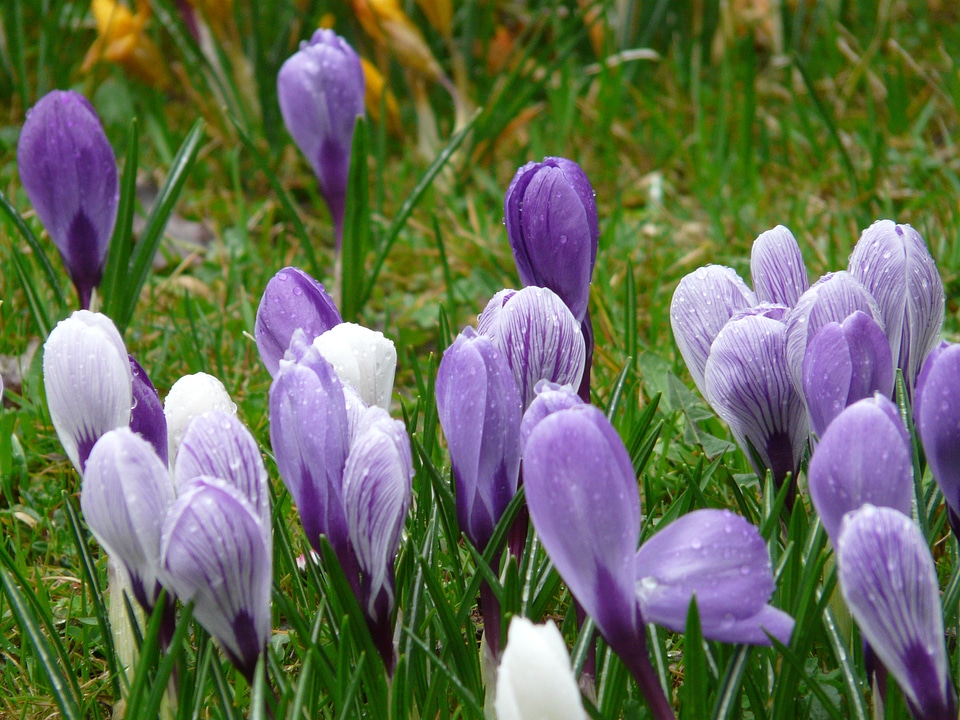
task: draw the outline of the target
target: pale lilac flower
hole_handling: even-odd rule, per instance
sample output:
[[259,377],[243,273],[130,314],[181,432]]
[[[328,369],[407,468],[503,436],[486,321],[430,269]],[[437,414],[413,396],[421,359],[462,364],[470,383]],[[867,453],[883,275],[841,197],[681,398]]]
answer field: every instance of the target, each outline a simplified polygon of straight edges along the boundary
[[751,252],[751,276],[758,302],[773,303],[793,307],[801,296],[809,287],[808,275],[797,241],[788,228],[780,225],[763,233],[754,241]]
[[526,442],[536,425],[547,416],[564,409],[584,403],[583,399],[577,394],[572,385],[559,385],[542,379],[535,387],[536,396],[523,414],[520,429],[520,437],[521,455]]

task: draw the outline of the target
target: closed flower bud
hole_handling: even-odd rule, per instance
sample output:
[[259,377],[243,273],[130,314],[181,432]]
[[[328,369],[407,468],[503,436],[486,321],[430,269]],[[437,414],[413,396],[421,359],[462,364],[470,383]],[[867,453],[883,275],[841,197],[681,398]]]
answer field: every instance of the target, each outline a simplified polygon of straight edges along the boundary
[[788,228],[780,225],[761,234],[753,243],[750,262],[752,282],[759,302],[774,303],[792,307],[796,304],[799,298],[809,287],[808,274],[797,241]]
[[177,452],[182,438],[191,420],[195,417],[208,411],[219,410],[234,414],[237,408],[220,380],[206,373],[201,372],[185,376],[176,381],[165,398],[164,411],[167,423],[168,441],[168,460],[172,467],[176,460]]
[[314,339],[313,344],[319,352],[333,367],[342,382],[353,387],[367,405],[376,405],[388,411],[390,405],[397,362],[396,348],[393,342],[381,333],[354,323],[340,323]]
[[522,418],[520,430],[521,442],[521,454],[528,438],[537,424],[546,417],[554,413],[567,408],[585,403],[577,394],[572,385],[559,385],[542,379],[535,387],[536,396],[524,413]]
[[94,109],[82,95],[72,91],[52,91],[46,95],[29,111],[18,142],[17,161],[21,181],[30,201],[58,249],[78,293],[81,308],[89,308],[93,289],[101,282],[110,240],[116,220],[119,195],[119,187],[115,156]]

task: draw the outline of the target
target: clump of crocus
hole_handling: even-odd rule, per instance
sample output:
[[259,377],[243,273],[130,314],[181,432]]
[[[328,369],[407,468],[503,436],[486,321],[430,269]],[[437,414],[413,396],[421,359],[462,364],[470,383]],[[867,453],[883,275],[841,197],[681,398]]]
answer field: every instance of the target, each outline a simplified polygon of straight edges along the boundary
[[876,655],[900,686],[912,715],[918,720],[956,720],[957,704],[944,639],[944,630],[937,573],[932,556],[920,529],[910,518],[894,509],[867,504],[844,518],[836,551],[838,579],[843,596],[864,637]]
[[89,309],[93,291],[102,279],[110,240],[116,220],[119,195],[119,187],[115,157],[95,110],[82,95],[72,91],[52,91],[46,95],[29,111],[20,135],[17,153],[19,175],[28,197],[42,223],[55,243],[77,291],[82,309]]
[[912,396],[913,387],[924,359],[937,343],[944,319],[945,301],[943,284],[934,262],[921,235],[909,225],[897,224],[890,220],[879,220],[864,230],[849,259],[849,271],[871,293],[878,303],[895,365],[902,370],[908,394]]
[[291,135],[317,176],[321,193],[329,208],[334,227],[336,247],[339,252],[342,238],[353,133],[357,118],[364,115],[364,77],[359,57],[347,42],[330,30],[317,30],[309,42],[301,43],[300,49],[284,63],[279,72],[277,83],[279,104],[284,121]]

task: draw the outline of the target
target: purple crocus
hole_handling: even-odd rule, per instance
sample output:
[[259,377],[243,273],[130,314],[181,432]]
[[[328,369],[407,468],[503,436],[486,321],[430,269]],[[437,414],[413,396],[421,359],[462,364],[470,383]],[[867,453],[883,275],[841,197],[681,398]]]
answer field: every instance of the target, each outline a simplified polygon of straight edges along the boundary
[[705,398],[704,372],[712,343],[720,331],[736,312],[748,309],[758,304],[757,297],[732,268],[716,265],[706,265],[685,276],[678,285],[671,300],[670,314],[671,324],[675,340],[695,384]]
[[933,475],[947,503],[951,525],[956,535],[960,530],[960,345],[943,342],[927,356],[917,381],[913,411],[918,433]]
[[261,358],[271,376],[275,377],[284,354],[296,329],[303,329],[308,343],[343,320],[331,297],[326,293],[324,286],[304,271],[295,267],[286,267],[278,272],[267,284],[257,311],[254,334]]
[[284,63],[279,72],[277,83],[279,104],[284,121],[291,135],[317,176],[321,192],[331,213],[337,250],[341,246],[353,133],[357,118],[364,115],[365,83],[359,56],[345,40],[330,30],[316,30],[309,42],[302,42],[299,50]]
[[541,163],[530,162],[517,171],[505,195],[504,212],[507,233],[522,284],[549,288],[563,300],[578,322],[582,322],[587,314],[590,284],[598,247],[598,216],[593,189],[586,175],[577,163],[563,158],[547,157]]
[[845,517],[836,551],[839,584],[844,598],[865,639],[900,687],[913,717],[919,720],[956,720],[957,704],[946,651],[938,580],[933,558],[919,527],[908,517],[891,508],[877,507],[868,504]]
[[585,341],[579,324],[568,308],[554,292],[547,288],[528,286],[519,291],[502,290],[491,299],[478,319],[478,334],[492,339],[503,354],[513,374],[524,410],[533,399],[535,385],[543,379],[560,384],[579,385],[585,366]]
[[808,410],[812,430],[818,437],[822,436],[830,422],[846,407],[859,400],[870,397],[877,392],[887,397],[892,396],[894,381],[894,368],[887,339],[880,325],[864,312],[856,311],[841,322],[830,322],[822,326],[807,344],[802,371],[803,396]]
[[849,259],[849,271],[877,300],[896,366],[902,370],[908,393],[912,394],[914,384],[924,359],[937,343],[943,322],[945,301],[943,283],[924,240],[916,230],[909,225],[897,224],[890,220],[879,220],[864,230]]
[[457,513],[460,529],[480,551],[484,550],[498,521],[517,489],[520,460],[521,401],[511,370],[504,356],[492,340],[466,328],[445,352],[439,367],[436,382],[436,400],[440,422],[447,440],[456,488]]
[[129,360],[132,379],[132,406],[130,428],[151,443],[163,464],[168,464],[168,440],[166,419],[163,406],[158,393],[146,372],[131,354]]
[[82,95],[72,91],[52,91],[39,100],[28,113],[18,141],[17,157],[20,179],[30,201],[58,249],[77,291],[81,308],[89,308],[93,289],[100,283],[117,214],[119,187],[115,156],[94,109]]
[[542,379],[535,387],[536,396],[523,415],[520,428],[520,436],[521,454],[531,433],[537,424],[546,417],[558,411],[584,403],[571,385],[559,385]]
[[759,302],[778,304],[793,308],[801,295],[810,287],[806,269],[798,243],[789,229],[779,224],[774,228],[763,233],[754,241],[751,252],[750,266],[753,285]]
[[913,470],[910,438],[894,404],[885,396],[878,394],[849,406],[836,417],[823,434],[809,462],[808,481],[812,501],[830,538],[836,543],[844,515],[867,503],[889,507],[909,515],[913,496]]

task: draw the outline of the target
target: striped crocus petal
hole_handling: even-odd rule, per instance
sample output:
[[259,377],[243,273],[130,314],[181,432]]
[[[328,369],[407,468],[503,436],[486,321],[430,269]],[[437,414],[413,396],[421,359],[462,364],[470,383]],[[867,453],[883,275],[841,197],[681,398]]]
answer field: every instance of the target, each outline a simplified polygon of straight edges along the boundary
[[787,318],[787,354],[790,379],[799,394],[802,390],[802,368],[807,345],[821,328],[829,322],[841,322],[857,311],[862,311],[884,328],[883,319],[877,302],[852,274],[844,271],[825,274],[801,296]]
[[162,524],[168,508],[174,501],[174,490],[165,464],[160,460],[151,444],[128,428],[120,428],[105,433],[93,448],[86,463],[81,490],[81,509],[87,524],[99,542],[110,555],[120,559],[129,574],[135,599],[149,612],[154,607],[160,588],[158,578]]
[[321,552],[320,535],[326,535],[344,566],[350,553],[342,496],[343,470],[348,450],[348,422],[342,386],[330,363],[323,358],[313,345],[307,345],[302,331],[296,331],[288,358],[282,361],[270,390],[270,431],[271,443],[281,477],[296,503],[309,542],[317,552]]
[[479,550],[484,549],[508,503],[516,492],[520,465],[520,446],[519,431],[521,419],[520,397],[513,376],[504,356],[491,339],[476,334],[468,327],[444,353],[437,375],[436,397],[439,419],[448,445],[455,484],[457,513],[460,529]]
[[878,394],[853,404],[838,415],[823,434],[809,463],[808,482],[813,503],[829,536],[836,542],[843,516],[866,503],[890,507],[909,515],[913,494],[913,468],[910,438],[894,404],[886,397]]
[[148,375],[131,354],[129,360],[132,379],[132,406],[130,428],[151,443],[163,463],[168,464],[168,448],[167,425],[162,402]]
[[192,421],[184,434],[176,460],[174,475],[177,488],[182,488],[193,478],[203,476],[218,477],[231,483],[243,494],[257,511],[262,524],[269,530],[270,524],[270,504],[267,474],[258,444],[246,426],[232,413],[216,410],[199,415]]
[[893,509],[866,505],[845,517],[837,547],[837,569],[842,594],[865,639],[901,688],[914,717],[920,720],[954,720],[957,716],[956,697],[947,660],[938,580],[933,558],[919,527],[908,517]]
[[642,545],[636,556],[636,595],[644,621],[661,624],[676,632],[684,632],[690,600],[695,596],[704,637],[718,641],[770,645],[767,631],[784,644],[788,643],[795,622],[790,616],[767,604],[774,588],[771,564],[766,545],[756,527],[727,510],[704,509],[692,512],[672,522]]
[[81,474],[87,457],[97,440],[109,430],[129,426],[133,401],[131,367],[122,338],[111,320],[106,315],[80,310],[58,323],[44,344],[43,371],[47,400],[53,425],[68,457]]
[[705,384],[706,398],[718,415],[726,421],[761,478],[766,469],[770,470],[778,488],[788,473],[796,474],[806,442],[809,426],[802,400],[789,381],[786,364],[786,326],[781,322],[763,314],[750,314],[729,322],[719,333],[713,343],[705,370]]
[[673,295],[670,310],[671,327],[678,347],[697,388],[705,397],[704,372],[711,345],[719,332],[735,312],[755,306],[758,301],[756,296],[732,268],[716,265],[709,265],[700,268],[682,278]]
[[809,414],[812,430],[818,437],[822,435],[831,421],[846,407],[859,400],[870,397],[877,392],[887,397],[892,395],[894,380],[894,368],[887,339],[881,327],[866,313],[857,310],[841,323],[831,322],[821,327],[808,343],[803,364],[802,381],[805,401]]
[[750,263],[753,286],[759,301],[780,304],[792,307],[796,304],[799,298],[809,287],[808,275],[798,243],[789,229],[779,224],[774,228],[763,233],[755,240],[752,247]]
[[164,401],[164,412],[167,422],[168,444],[168,460],[172,468],[175,464],[177,453],[182,438],[193,418],[206,412],[217,410],[235,414],[237,407],[230,397],[223,383],[218,379],[206,373],[202,372],[181,377],[173,384]]
[[537,424],[527,441],[524,457],[524,481],[527,503],[532,521],[548,555],[579,604],[594,619],[599,630],[615,652],[631,654],[643,645],[643,625],[637,610],[633,567],[640,526],[640,504],[635,473],[628,454],[616,431],[601,411],[594,406],[583,404],[554,413]]
[[268,282],[257,311],[254,334],[261,359],[271,376],[276,376],[279,364],[289,346],[294,331],[299,328],[305,333],[308,342],[343,321],[332,299],[325,290],[324,286],[298,267],[286,267],[281,270]]
[[938,341],[944,318],[945,300],[943,284],[933,259],[921,235],[909,225],[897,224],[890,220],[879,220],[864,230],[850,257],[849,270],[878,301],[894,361],[903,373],[907,388],[911,392],[923,360]]
[[510,295],[495,295],[481,316],[477,332],[493,339],[507,360],[520,393],[523,408],[528,407],[535,395],[534,388],[542,378],[558,384],[571,384],[578,387],[585,367],[586,351],[584,338],[578,322],[564,303],[554,292],[546,288],[529,286]]
[[584,402],[579,396],[572,385],[559,385],[542,379],[535,387],[536,396],[524,413],[521,423],[520,432],[521,454],[528,438],[537,424],[546,417],[556,412],[576,405],[580,405]]
[[258,657],[265,647],[271,628],[270,606],[272,575],[272,547],[256,510],[239,490],[227,481],[210,476],[192,479],[171,507],[164,523],[161,544],[161,580],[185,603],[194,602],[193,616],[218,642],[229,658],[248,680],[252,680]]
[[[953,515],[960,516],[960,345],[944,343],[932,351],[923,366],[916,388],[914,414],[917,430],[932,472]],[[952,523],[955,527],[960,524],[955,517]]]
[[397,361],[395,344],[380,332],[352,323],[340,323],[315,338],[313,344],[319,352],[333,367],[342,383],[353,386],[367,405],[377,405],[388,411],[390,405]]

